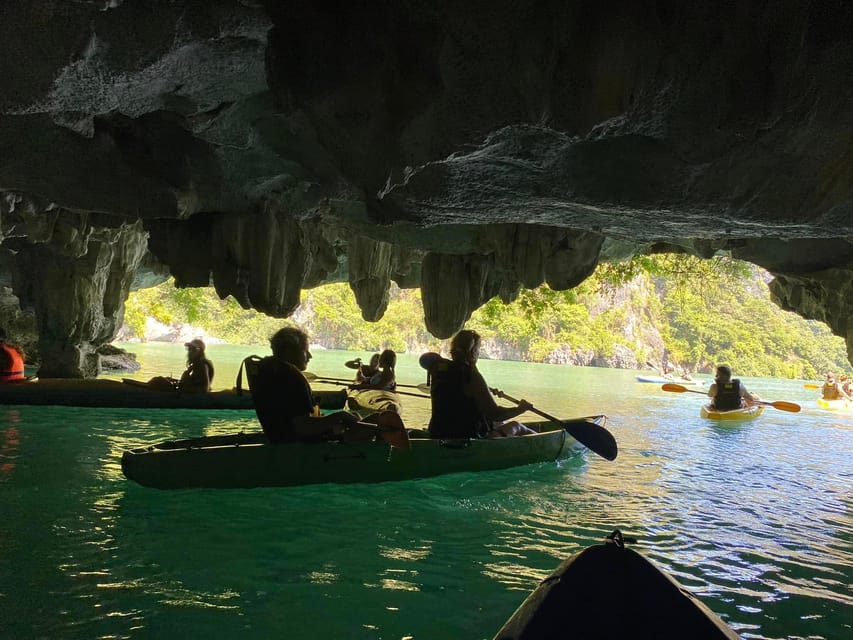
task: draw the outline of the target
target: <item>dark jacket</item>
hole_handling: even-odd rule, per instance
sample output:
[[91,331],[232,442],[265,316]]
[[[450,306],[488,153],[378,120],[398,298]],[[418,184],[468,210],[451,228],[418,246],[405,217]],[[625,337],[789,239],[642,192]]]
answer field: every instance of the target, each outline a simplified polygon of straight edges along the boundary
[[741,408],[742,404],[741,392],[741,388],[739,379],[734,379],[726,383],[716,383],[716,395],[713,399],[712,403],[712,407],[719,411],[727,411]]
[[490,421],[481,414],[474,399],[465,395],[464,390],[471,380],[473,370],[466,364],[441,358],[433,362],[428,370],[431,378],[431,397],[432,411],[428,430],[433,438],[481,438],[488,432],[491,426]]
[[312,414],[314,402],[309,384],[297,367],[285,361],[269,356],[246,367],[249,386],[252,393],[256,414],[265,434],[273,442],[290,442],[298,439],[293,429],[293,418],[299,416],[308,416]]

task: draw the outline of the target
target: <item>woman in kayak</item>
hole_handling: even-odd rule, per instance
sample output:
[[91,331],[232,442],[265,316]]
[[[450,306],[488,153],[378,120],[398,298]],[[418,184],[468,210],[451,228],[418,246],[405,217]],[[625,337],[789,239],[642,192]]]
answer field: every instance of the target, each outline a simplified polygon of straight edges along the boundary
[[431,382],[432,413],[428,429],[433,438],[485,438],[521,435],[534,431],[512,419],[530,409],[532,405],[525,400],[521,400],[516,407],[504,407],[497,405],[485,380],[476,367],[480,345],[480,335],[471,330],[462,330],[451,340],[451,361],[438,357],[427,361],[422,356],[422,365],[429,369]]
[[187,350],[187,367],[179,380],[170,376],[156,376],[147,381],[148,388],[158,391],[177,391],[187,393],[205,393],[211,391],[211,385],[214,375],[214,367],[212,361],[205,356],[205,343],[198,338],[184,344]]
[[214,367],[212,361],[207,358],[205,354],[206,345],[201,339],[194,339],[185,344],[187,351],[187,367],[177,384],[177,389],[182,392],[189,393],[202,393],[209,392],[214,375]]
[[386,349],[379,355],[375,373],[350,386],[354,390],[373,389],[394,392],[396,389],[396,376],[395,372],[396,360],[396,353],[392,350]]
[[728,365],[719,365],[716,370],[715,382],[709,388],[708,395],[711,399],[710,407],[717,411],[729,411],[759,403],[760,399],[757,395],[750,393],[739,379],[732,379],[732,371]]

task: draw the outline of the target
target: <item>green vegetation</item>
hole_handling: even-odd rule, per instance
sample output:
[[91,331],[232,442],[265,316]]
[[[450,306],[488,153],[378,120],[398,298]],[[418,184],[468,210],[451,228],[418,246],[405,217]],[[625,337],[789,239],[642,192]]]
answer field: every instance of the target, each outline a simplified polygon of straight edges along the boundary
[[[546,286],[524,291],[508,306],[495,298],[476,311],[467,325],[483,334],[488,352],[497,357],[534,361],[566,362],[607,366],[644,366],[647,361],[658,362],[662,355],[686,370],[708,372],[718,363],[731,363],[738,375],[814,379],[829,370],[843,371],[849,368],[843,339],[832,335],[826,326],[783,311],[770,301],[766,273],[751,265],[723,258],[704,260],[673,254],[638,257],[623,263],[601,265],[594,275],[572,290],[556,292]],[[440,350],[442,343],[425,332],[420,291],[393,288],[387,314],[377,323],[364,322],[348,284],[334,284],[303,292],[302,305],[292,320],[304,327],[315,341],[329,348],[369,351],[391,348],[399,352]],[[242,309],[233,299],[219,300],[212,289],[177,289],[170,283],[132,294],[126,305],[126,330],[142,338],[147,316],[167,325],[187,323],[236,344],[266,344],[270,335],[287,322]]]

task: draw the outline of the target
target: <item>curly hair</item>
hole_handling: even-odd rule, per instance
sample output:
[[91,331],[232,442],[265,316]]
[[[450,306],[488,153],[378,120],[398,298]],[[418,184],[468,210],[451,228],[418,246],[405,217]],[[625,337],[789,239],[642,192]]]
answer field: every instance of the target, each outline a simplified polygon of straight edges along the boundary
[[303,348],[308,344],[308,336],[304,331],[294,326],[288,326],[277,331],[270,339],[270,346],[273,354],[277,356]]

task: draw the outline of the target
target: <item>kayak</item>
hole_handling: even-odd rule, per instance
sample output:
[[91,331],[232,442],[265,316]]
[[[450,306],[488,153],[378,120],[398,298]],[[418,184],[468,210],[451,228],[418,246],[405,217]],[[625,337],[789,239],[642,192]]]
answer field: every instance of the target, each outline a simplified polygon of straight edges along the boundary
[[687,640],[734,640],[741,637],[696,597],[672,577],[636,551],[622,546],[620,533],[617,539],[582,550],[565,561],[530,594],[495,636],[493,640],[564,640],[593,638],[597,640]]
[[400,396],[396,393],[389,391],[374,389],[361,389],[359,390],[351,390],[348,397],[347,406],[351,409],[360,413],[370,413],[388,411],[392,411],[398,414],[402,412],[402,404],[400,400]]
[[713,409],[708,405],[702,405],[700,412],[701,417],[716,420],[730,421],[739,420],[747,420],[756,418],[764,413],[765,405],[755,405],[727,411],[718,411]]
[[667,378],[660,376],[636,376],[636,382],[658,384],[675,383],[684,386],[704,386],[704,380],[697,380],[675,379]]
[[[46,379],[0,384],[0,404],[11,405],[50,405],[88,407],[138,408],[158,409],[254,410],[251,394],[248,390],[239,391],[232,389],[203,393],[183,394],[175,391],[153,390],[142,381],[127,379],[123,381],[107,379]],[[347,394],[342,390],[330,391],[313,391],[323,410],[343,409]]]
[[845,399],[830,400],[819,398],[817,402],[818,407],[822,409],[836,411],[842,411],[844,412],[853,410],[853,403],[852,403]]
[[[262,433],[236,434],[170,441],[125,451],[122,457],[122,470],[127,478],[145,486],[163,489],[192,488],[239,488],[295,486],[328,483],[370,483],[416,479],[452,473],[488,471],[561,459],[583,447],[565,431],[549,421],[529,424],[539,433],[507,438],[449,440],[410,436],[408,450],[394,448],[382,440],[364,442],[270,443]],[[607,418],[600,416],[566,421],[571,423],[592,422],[602,425]]]

